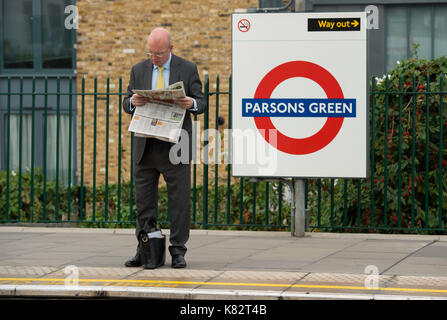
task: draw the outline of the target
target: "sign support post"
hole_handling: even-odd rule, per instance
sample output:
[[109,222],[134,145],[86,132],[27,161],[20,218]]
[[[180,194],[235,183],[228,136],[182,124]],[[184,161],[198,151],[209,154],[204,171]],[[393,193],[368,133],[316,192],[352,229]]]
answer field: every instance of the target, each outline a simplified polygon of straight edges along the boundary
[[[305,237],[306,220],[305,209],[305,200],[304,185],[305,183],[303,179],[296,179],[294,187],[295,207],[295,212],[293,212],[293,218],[295,221],[295,227],[292,231],[292,237]],[[298,2],[295,5],[295,11],[299,11],[298,8]],[[297,2],[299,1],[294,1]]]
[[304,179],[295,179],[294,186],[295,209],[292,217],[294,228],[292,228],[292,237],[304,237],[305,235],[306,224],[305,201],[305,183]]
[[232,176],[286,181],[292,193],[291,224],[291,237],[304,237],[308,221],[306,207],[305,180],[311,178],[366,178],[369,174],[368,100],[366,12],[341,12],[292,13],[235,13],[232,17],[232,153]]

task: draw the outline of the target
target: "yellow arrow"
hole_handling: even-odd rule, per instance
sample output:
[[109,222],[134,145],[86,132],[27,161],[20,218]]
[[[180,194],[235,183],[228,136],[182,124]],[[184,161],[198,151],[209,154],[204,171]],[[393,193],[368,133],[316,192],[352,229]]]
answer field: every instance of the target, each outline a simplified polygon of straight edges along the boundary
[[352,23],[353,27],[357,27],[359,24],[360,23],[356,20],[355,19]]

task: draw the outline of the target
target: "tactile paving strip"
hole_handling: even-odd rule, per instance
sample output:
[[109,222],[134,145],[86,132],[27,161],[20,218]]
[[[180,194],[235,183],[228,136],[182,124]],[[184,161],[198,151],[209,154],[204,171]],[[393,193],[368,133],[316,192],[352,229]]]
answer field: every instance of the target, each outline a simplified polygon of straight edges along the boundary
[[[330,283],[357,283],[363,285],[367,279],[367,275],[355,274],[347,274],[325,273],[311,273],[304,278],[298,283],[307,282]],[[378,275],[379,284],[384,284],[393,276],[388,276]]]
[[171,279],[180,278],[184,279],[187,278],[212,278],[222,273],[222,271],[206,270],[202,270],[174,269],[165,269],[162,268],[158,269],[151,270],[147,269],[144,269],[134,274],[132,278],[137,278],[142,277],[146,278],[150,277],[159,278]]
[[37,277],[45,275],[56,271],[60,269],[60,268],[55,267],[43,266],[33,266],[29,267],[25,266],[0,266],[0,275],[3,276],[37,276]]
[[226,271],[220,275],[219,274],[219,279],[231,280],[242,281],[260,281],[258,282],[267,281],[278,281],[279,283],[284,282],[296,281],[304,277],[308,273],[296,272],[272,272],[250,271]]
[[[118,267],[114,268],[110,267],[76,267],[76,269],[80,278],[85,277],[99,277],[103,278],[108,277],[113,278],[117,278],[119,279],[130,275],[136,272],[138,270],[131,268],[124,268]],[[49,277],[65,277],[69,274],[72,274],[73,272],[72,266],[63,267],[58,269],[58,271],[47,275]]]
[[387,287],[419,286],[424,287],[432,287],[443,288],[447,289],[447,277],[434,277],[412,276],[396,276],[387,283]]

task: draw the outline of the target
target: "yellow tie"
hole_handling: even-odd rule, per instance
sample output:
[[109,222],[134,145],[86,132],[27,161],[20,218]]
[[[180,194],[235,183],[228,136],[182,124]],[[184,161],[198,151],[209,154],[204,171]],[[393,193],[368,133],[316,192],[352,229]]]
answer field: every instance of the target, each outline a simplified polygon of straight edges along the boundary
[[158,67],[159,72],[157,80],[156,89],[164,88],[165,86],[164,81],[164,77],[162,72],[164,69],[163,65]]

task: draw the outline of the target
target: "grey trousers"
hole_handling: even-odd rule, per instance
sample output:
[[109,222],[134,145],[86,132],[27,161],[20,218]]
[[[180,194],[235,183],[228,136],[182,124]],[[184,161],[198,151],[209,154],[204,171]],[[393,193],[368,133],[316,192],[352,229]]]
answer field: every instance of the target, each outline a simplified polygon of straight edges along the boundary
[[147,218],[155,222],[155,212],[158,199],[158,185],[160,174],[162,174],[167,186],[170,215],[170,244],[169,249],[171,256],[180,255],[184,256],[187,250],[185,245],[189,238],[190,222],[190,191],[191,187],[190,172],[190,164],[182,164],[174,165],[169,160],[169,150],[173,144],[155,139],[148,139],[143,156],[140,162],[134,164],[134,175],[136,194],[136,205],[137,209],[136,228],[136,234],[137,238]]

